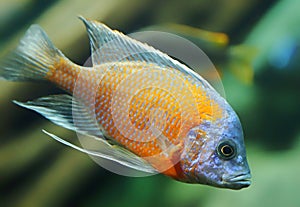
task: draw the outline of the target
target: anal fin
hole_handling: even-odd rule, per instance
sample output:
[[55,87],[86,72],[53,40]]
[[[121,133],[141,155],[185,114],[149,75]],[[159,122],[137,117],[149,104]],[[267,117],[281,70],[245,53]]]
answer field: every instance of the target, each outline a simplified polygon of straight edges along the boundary
[[[149,174],[154,174],[158,172],[151,166],[151,165],[141,158],[127,150],[126,149],[119,146],[109,144],[107,140],[101,139],[95,139],[94,137],[89,135],[85,135],[85,139],[91,138],[90,139],[95,141],[96,140],[98,149],[92,150],[83,148],[75,145],[59,137],[44,130],[42,131],[52,138],[59,142],[77,150],[84,153],[89,155],[94,158],[101,158],[110,161],[115,162],[125,167],[141,172]],[[115,167],[114,172],[121,174],[118,172],[115,171],[117,170],[123,170],[124,172],[124,169],[116,169]],[[100,163],[99,164],[104,167],[108,167],[106,166],[108,165],[104,166]]]

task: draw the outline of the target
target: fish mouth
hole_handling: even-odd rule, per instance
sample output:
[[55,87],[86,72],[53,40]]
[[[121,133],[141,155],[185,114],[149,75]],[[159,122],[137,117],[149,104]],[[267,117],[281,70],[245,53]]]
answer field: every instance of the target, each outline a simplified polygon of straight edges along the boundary
[[249,173],[243,173],[245,174],[240,174],[233,176],[232,176],[228,178],[224,178],[223,181],[224,185],[233,189],[239,189],[249,187],[251,184],[251,174]]

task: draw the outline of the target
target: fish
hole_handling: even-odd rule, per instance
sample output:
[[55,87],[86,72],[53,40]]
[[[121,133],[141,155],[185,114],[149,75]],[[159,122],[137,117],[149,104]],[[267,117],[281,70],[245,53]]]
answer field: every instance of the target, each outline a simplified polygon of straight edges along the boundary
[[185,65],[154,48],[127,36],[120,32],[112,29],[100,22],[79,17],[85,25],[90,41],[92,66],[87,67],[78,65],[69,60],[60,50],[56,48],[42,28],[37,25],[33,25],[29,28],[16,49],[0,62],[0,78],[7,81],[45,81],[53,83],[65,91],[64,94],[52,95],[25,102],[13,101],[17,105],[36,112],[57,125],[76,132],[82,141],[92,140],[92,145],[88,145],[81,142],[81,147],[45,130],[42,131],[57,141],[89,155],[93,158],[97,158],[140,172],[152,175],[159,173],[185,183],[203,184],[221,188],[240,189],[247,187],[251,184],[251,174],[247,159],[243,131],[239,118],[227,101],[203,78]]

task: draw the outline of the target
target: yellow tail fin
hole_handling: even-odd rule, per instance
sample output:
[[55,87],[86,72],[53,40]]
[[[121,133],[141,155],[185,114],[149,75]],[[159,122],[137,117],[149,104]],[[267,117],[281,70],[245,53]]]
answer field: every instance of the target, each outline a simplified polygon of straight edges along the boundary
[[7,80],[16,81],[26,81],[45,80],[45,77],[50,68],[61,58],[65,58],[61,51],[56,48],[50,40],[47,35],[42,28],[37,25],[32,25],[27,31],[25,35],[21,40],[16,50],[14,51],[0,63],[0,78]]

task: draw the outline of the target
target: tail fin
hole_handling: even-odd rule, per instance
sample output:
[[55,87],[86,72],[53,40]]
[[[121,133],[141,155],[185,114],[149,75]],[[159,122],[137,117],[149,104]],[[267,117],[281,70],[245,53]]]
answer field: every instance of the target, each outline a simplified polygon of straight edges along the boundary
[[52,66],[61,58],[65,58],[61,51],[60,51],[55,47],[41,27],[37,25],[32,25],[27,31],[25,35],[21,40],[19,45],[15,51],[3,60],[0,64],[0,78],[13,81],[44,80],[47,73]]

